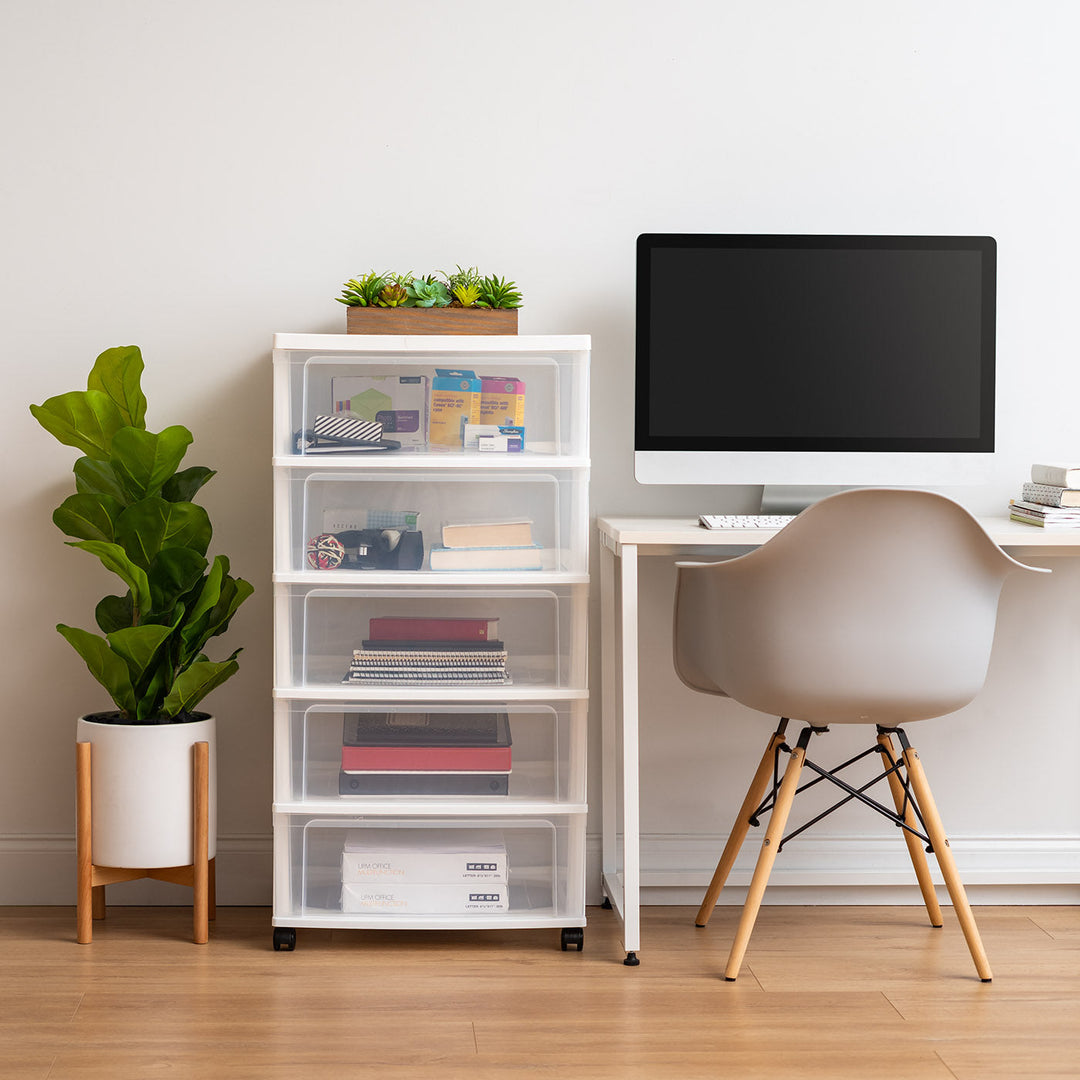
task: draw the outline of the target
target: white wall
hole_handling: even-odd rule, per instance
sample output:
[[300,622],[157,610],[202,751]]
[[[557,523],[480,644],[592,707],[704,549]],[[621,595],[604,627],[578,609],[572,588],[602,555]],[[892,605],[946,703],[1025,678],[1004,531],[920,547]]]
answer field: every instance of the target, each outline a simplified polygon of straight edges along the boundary
[[[0,902],[73,901],[73,717],[107,702],[52,626],[58,621],[89,625],[94,601],[113,584],[84,554],[66,549],[49,513],[69,491],[71,455],[34,425],[26,404],[81,386],[95,354],[114,344],[142,345],[152,428],[183,422],[196,434],[189,460],[221,469],[204,496],[217,528],[216,545],[259,590],[235,621],[227,646],[244,645],[241,674],[209,700],[221,718],[221,899],[266,900],[270,820],[270,336],[273,331],[340,332],[345,312],[332,301],[344,279],[373,267],[418,271],[469,263],[516,279],[526,294],[520,330],[594,335],[594,510],[606,514],[741,509],[753,491],[638,488],[632,478],[633,243],[639,231],[990,233],[999,239],[1000,468],[993,488],[971,495],[974,509],[995,509],[1017,488],[1032,459],[1080,454],[1075,308],[1080,162],[1075,136],[1080,12],[1069,0],[866,3],[862,0],[700,0],[386,5],[362,0],[189,0],[183,4],[137,0],[11,0],[0,9],[0,190],[6,492],[0,524],[8,555],[0,634],[7,658],[0,782]],[[952,723],[926,727],[922,742],[952,832],[992,852],[1016,850],[1003,881],[1080,880],[1080,800],[1068,760],[1078,711],[1076,569],[1067,569],[1051,587],[1010,594],[987,694]],[[681,851],[704,866],[735,808],[766,723],[717,725],[715,704],[684,692],[666,666],[667,639],[657,631],[655,677],[644,702],[680,717],[647,728],[644,827],[648,852]],[[842,859],[843,838],[880,836],[883,827],[854,817],[824,827],[825,858]],[[647,617],[668,626],[670,569],[646,572]],[[708,282],[686,282],[687,303],[709,302]],[[592,802],[599,807],[599,747],[594,738]],[[1028,865],[1038,857],[1055,865],[1042,879]]]

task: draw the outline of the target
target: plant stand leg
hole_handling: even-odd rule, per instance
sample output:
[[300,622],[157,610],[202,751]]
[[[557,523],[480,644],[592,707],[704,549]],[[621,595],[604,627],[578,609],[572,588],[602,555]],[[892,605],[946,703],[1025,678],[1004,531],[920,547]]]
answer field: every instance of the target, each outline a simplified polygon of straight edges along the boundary
[[772,735],[740,809],[695,920],[696,927],[705,928],[715,908],[719,896],[746,837],[750,824],[750,818],[759,807],[771,780],[776,750],[784,741],[785,720],[779,729]]
[[209,894],[208,836],[209,830],[209,744],[205,742],[194,743],[194,831],[193,888],[194,892],[193,907],[193,941],[197,944],[206,944],[208,940]]
[[[931,925],[936,928],[943,927],[943,919],[925,852],[919,837],[904,828],[903,835],[918,882]],[[910,800],[905,800],[904,787],[897,773],[893,772],[887,777],[897,812],[909,827],[916,828],[918,823]],[[881,733],[876,740],[885,752],[885,764],[889,769],[897,762],[889,734]]]
[[[91,796],[91,744],[87,742],[76,742],[76,837],[77,859],[77,940],[80,945],[92,943],[92,924],[96,895],[93,887]],[[103,887],[101,893],[101,906],[104,907]]]

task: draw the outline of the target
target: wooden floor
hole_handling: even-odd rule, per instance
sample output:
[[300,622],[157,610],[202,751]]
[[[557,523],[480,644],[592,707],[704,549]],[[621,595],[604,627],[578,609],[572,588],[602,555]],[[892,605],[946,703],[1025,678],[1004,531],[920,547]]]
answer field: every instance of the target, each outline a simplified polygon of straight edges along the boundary
[[597,1080],[610,1078],[892,1080],[1032,1080],[1045,1077],[1080,1077],[1080,907],[976,908],[976,914],[996,978],[991,985],[979,983],[951,909],[943,930],[930,929],[921,908],[763,908],[739,982],[726,984],[720,976],[739,912],[720,907],[707,930],[693,927],[693,908],[644,908],[641,967],[624,967],[618,922],[612,912],[590,907],[584,952],[560,952],[555,931],[408,932],[300,931],[295,953],[273,952],[268,909],[220,907],[208,946],[190,944],[190,909],[110,907],[107,921],[95,923],[93,945],[75,945],[75,911],[64,908],[0,908],[0,1079],[7,1080],[152,1080],[157,1077],[244,1080],[452,1078],[499,1080],[521,1076]]

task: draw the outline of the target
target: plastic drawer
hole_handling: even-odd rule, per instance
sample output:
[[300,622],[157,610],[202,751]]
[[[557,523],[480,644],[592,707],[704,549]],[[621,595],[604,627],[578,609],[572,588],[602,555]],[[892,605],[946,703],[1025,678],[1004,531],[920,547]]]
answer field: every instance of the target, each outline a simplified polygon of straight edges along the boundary
[[[577,876],[584,836],[584,818],[580,815],[544,818],[463,818],[291,817],[276,824],[275,840],[288,848],[276,858],[274,918],[349,923],[407,925],[411,916],[425,921],[478,922],[525,919],[534,924],[584,919],[583,890]],[[385,910],[348,911],[343,908],[343,856],[348,840],[358,837],[368,840],[370,849],[364,856],[364,866],[384,865],[383,877],[370,877],[370,882],[402,886],[444,886],[462,883],[462,875],[442,862],[432,867],[436,858],[424,853],[444,846],[443,839],[468,834],[487,859],[491,846],[505,849],[505,882],[499,881],[500,871],[469,877],[479,891],[504,883],[507,901],[503,910],[452,910],[390,901]],[[397,861],[401,848],[415,849],[408,867],[403,870]],[[388,853],[381,861],[370,854],[385,849]]]
[[[509,587],[473,588],[319,588],[296,584],[275,585],[277,648],[275,681],[276,687],[343,687],[342,697],[376,692],[382,684],[344,683],[355,650],[371,637],[372,618],[464,619],[495,620],[495,635],[505,645],[510,683],[457,684],[457,691],[483,688],[485,693],[511,693],[520,687],[586,688],[587,585],[569,585],[530,589]],[[419,682],[413,686],[430,687],[430,683]],[[409,689],[408,685],[398,683],[397,689]]]
[[[422,567],[410,566],[405,569],[429,569],[431,546],[441,544],[442,525],[516,521],[531,521],[532,541],[540,550],[528,553],[530,560],[506,569],[531,568],[534,555],[540,570],[588,573],[588,526],[587,473],[581,470],[482,473],[462,470],[431,471],[408,469],[377,472],[302,469],[278,470],[275,497],[279,527],[276,533],[275,570],[296,572],[312,569],[307,558],[307,542],[320,534],[338,534],[346,530],[418,529],[423,535],[424,557]],[[351,565],[347,560],[342,566],[320,571],[328,577]],[[398,569],[392,562],[380,569]],[[472,569],[470,565],[450,569]],[[477,570],[492,569],[481,564]]]

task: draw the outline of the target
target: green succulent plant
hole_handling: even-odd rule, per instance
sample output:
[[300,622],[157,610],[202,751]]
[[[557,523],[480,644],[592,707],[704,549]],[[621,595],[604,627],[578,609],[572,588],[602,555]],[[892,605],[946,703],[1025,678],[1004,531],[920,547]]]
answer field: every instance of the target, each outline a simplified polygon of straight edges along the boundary
[[522,300],[522,296],[515,283],[495,276],[483,277],[480,286],[480,295],[476,302],[476,306],[494,309],[505,309],[520,308]]
[[405,288],[409,298],[409,306],[425,308],[438,307],[447,307],[451,302],[451,297],[446,285],[442,282],[437,280],[424,278],[416,278]]
[[480,286],[473,284],[462,284],[453,287],[452,292],[454,298],[461,307],[467,308],[476,306],[481,294]]
[[82,452],[73,467],[76,490],[53,513],[54,523],[73,540],[68,543],[93,555],[126,586],[125,594],[105,596],[97,605],[94,617],[103,636],[59,623],[57,628],[112,697],[122,724],[167,723],[190,714],[202,698],[238,671],[237,649],[223,661],[210,661],[202,651],[208,639],[224,633],[238,607],[254,590],[249,582],[231,576],[229,559],[223,555],[206,558],[213,531],[207,512],[191,500],[215,472],[201,465],[178,469],[192,439],[191,431],[177,424],[155,434],[145,428],[146,399],[140,387],[143,360],[137,345],[106,350],[96,358],[84,390],[61,394],[29,408],[40,424],[59,441]]
[[406,287],[396,282],[392,282],[383,287],[378,295],[377,302],[378,306],[392,308],[406,305],[409,298]]
[[334,298],[347,306],[373,306],[377,303],[378,295],[387,283],[387,274],[380,275],[372,271],[361,277],[348,280],[343,287],[342,296]]

